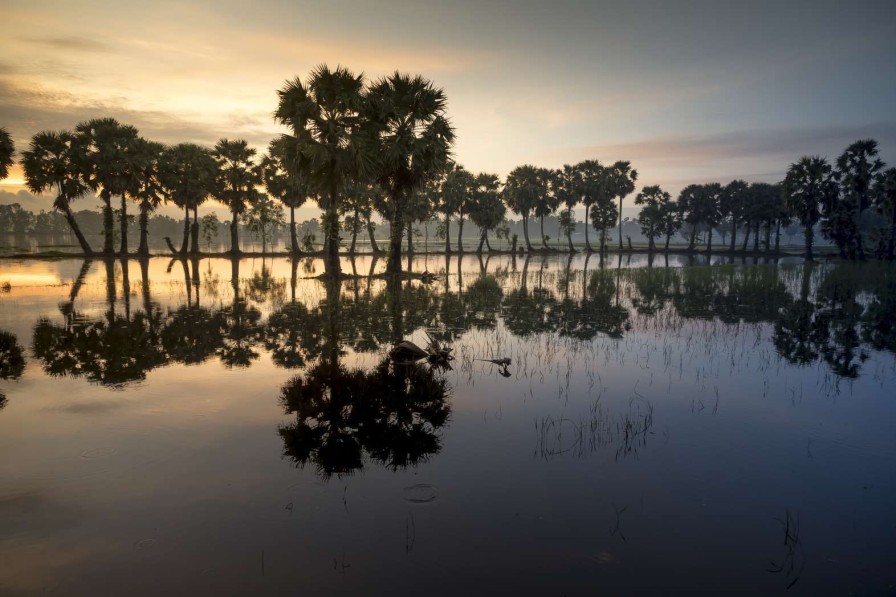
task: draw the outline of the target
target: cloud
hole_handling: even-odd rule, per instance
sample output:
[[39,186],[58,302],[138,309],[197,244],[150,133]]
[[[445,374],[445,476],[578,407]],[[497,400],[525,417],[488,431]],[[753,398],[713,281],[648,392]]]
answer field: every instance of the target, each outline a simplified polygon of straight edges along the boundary
[[41,37],[26,37],[20,38],[30,43],[50,48],[67,52],[109,52],[113,47],[109,44],[93,39],[78,36],[64,35],[59,36]]

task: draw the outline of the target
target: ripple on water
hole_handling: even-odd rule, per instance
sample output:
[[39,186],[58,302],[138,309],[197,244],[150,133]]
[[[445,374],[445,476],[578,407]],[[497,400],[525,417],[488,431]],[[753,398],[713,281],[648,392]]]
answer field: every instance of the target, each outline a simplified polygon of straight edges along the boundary
[[117,454],[117,449],[110,447],[98,447],[94,448],[86,449],[80,452],[80,457],[83,459],[97,459],[110,457]]
[[404,499],[409,502],[414,503],[428,503],[433,501],[436,499],[437,495],[435,486],[427,484],[416,484],[403,489]]

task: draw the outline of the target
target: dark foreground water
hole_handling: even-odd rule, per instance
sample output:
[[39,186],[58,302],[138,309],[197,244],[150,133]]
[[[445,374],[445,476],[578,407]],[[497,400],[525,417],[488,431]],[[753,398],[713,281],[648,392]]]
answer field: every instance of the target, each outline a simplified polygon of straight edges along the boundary
[[[0,393],[0,594],[145,595],[171,594],[432,595],[477,594],[596,595],[683,593],[893,594],[896,569],[896,266],[784,263],[688,265],[685,258],[541,259],[504,258],[417,258],[412,269],[433,272],[435,280],[392,283],[365,276],[330,285],[315,279],[320,263],[290,260],[103,262],[0,262]],[[427,344],[425,331],[454,348],[452,368],[390,365],[387,350],[396,339]],[[366,257],[343,267],[362,276],[384,269]],[[480,359],[511,358],[507,369]]]

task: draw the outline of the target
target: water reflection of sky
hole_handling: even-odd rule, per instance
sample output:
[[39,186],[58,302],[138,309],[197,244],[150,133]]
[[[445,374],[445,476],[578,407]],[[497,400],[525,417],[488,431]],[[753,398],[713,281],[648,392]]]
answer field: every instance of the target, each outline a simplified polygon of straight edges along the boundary
[[[3,273],[52,277],[52,288],[15,284],[0,297],[0,328],[16,335],[28,360],[20,380],[0,380],[7,402],[0,414],[0,557],[0,588],[15,594],[58,588],[70,592],[283,592],[299,586],[310,593],[401,593],[420,589],[440,595],[500,586],[519,592],[584,594],[594,591],[782,590],[798,577],[792,591],[811,593],[878,589],[892,582],[896,446],[894,438],[893,269],[887,266],[768,264],[681,268],[684,258],[630,264],[583,258],[485,259],[415,259],[414,270],[435,272],[435,283],[406,282],[397,291],[380,278],[342,281],[334,319],[334,288],[312,278],[322,268],[281,259],[241,261],[235,285],[231,261],[129,263],[90,263],[79,285],[80,261],[3,263]],[[278,430],[297,421],[278,398],[295,376],[307,380],[314,364],[335,357],[348,371],[373,371],[397,335],[425,344],[424,328],[455,347],[454,370],[447,372],[449,420],[434,429],[439,449],[407,468],[386,466],[376,458],[384,436],[372,422],[398,411],[359,391],[378,413],[338,414],[362,445],[362,466],[350,474],[323,476],[313,462],[290,458]],[[187,365],[186,336],[170,336],[186,307],[208,314],[205,358]],[[790,552],[777,521],[799,514],[800,539]],[[118,342],[147,352],[123,354],[103,342],[114,323],[131,336]],[[41,318],[56,347],[54,377],[36,331]],[[224,356],[243,348],[254,354],[247,366],[225,365]],[[797,560],[794,572],[769,573],[767,561]],[[512,357],[509,379],[483,358]],[[313,426],[333,415],[305,409]],[[353,269],[366,276],[372,261],[363,257]],[[276,353],[292,341],[295,353]]]

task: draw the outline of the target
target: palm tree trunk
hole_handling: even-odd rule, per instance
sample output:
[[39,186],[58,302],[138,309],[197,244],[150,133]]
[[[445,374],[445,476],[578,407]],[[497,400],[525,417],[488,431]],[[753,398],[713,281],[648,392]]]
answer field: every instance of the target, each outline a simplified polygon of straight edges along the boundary
[[813,234],[814,234],[812,225],[805,225],[805,243],[806,255],[805,257],[807,261],[812,261],[813,259],[812,245],[813,239]]
[[487,248],[489,253],[493,252],[492,251],[492,247],[490,246],[490,242],[488,236],[488,230],[485,230],[484,236]]
[[231,245],[230,252],[235,255],[240,253],[238,232],[239,224],[238,222],[239,216],[236,210],[232,210],[232,218],[230,227]]
[[446,254],[450,254],[452,252],[450,244],[450,215],[446,213],[445,218],[445,250]]
[[105,190],[101,192],[101,198],[104,204],[103,207],[103,219],[104,243],[103,254],[112,254],[114,250],[113,247],[113,230],[114,226],[110,195]]
[[359,211],[356,207],[354,214],[354,217],[352,223],[352,237],[349,252],[352,255],[354,255],[356,251],[356,246],[358,231],[359,233],[360,221]]
[[760,234],[760,228],[761,224],[758,220],[755,225],[754,236],[754,244],[753,248],[754,252],[759,252]]
[[393,216],[394,220],[390,222],[390,243],[386,271],[391,274],[396,274],[401,273],[401,248],[404,229],[402,223],[403,217],[397,208]]
[[623,198],[621,195],[619,198],[619,221],[618,225],[619,237],[619,251],[622,252],[623,248],[623,229],[622,231],[623,226],[622,205]]
[[407,251],[409,256],[414,253],[413,246],[413,236],[412,223],[409,222],[407,225]]
[[585,217],[585,233],[586,249],[588,253],[593,252],[593,249],[590,244],[589,234],[590,222],[589,218],[591,203],[585,203],[586,210]]
[[486,241],[486,235],[487,233],[485,228],[483,228],[481,232],[480,240],[476,253],[480,255],[481,255],[483,251],[483,247]]
[[127,203],[126,195],[122,193],[121,198],[120,231],[121,238],[120,239],[120,253],[126,255],[128,251],[128,226],[126,209]]
[[780,219],[776,221],[775,247],[774,252],[779,253],[780,244],[781,228],[781,223]]
[[713,228],[710,224],[708,234],[708,238],[707,253],[711,253],[712,249]]
[[669,248],[672,234],[666,234],[665,245],[664,249],[667,253],[669,250]]
[[369,216],[367,219],[367,229],[370,242],[373,253],[376,254],[381,252],[376,242],[374,234],[374,226]]
[[569,251],[571,254],[576,252],[573,245],[571,238],[572,226],[572,208],[568,206],[568,217],[567,236]]
[[150,205],[149,202],[144,200],[140,205],[139,225],[140,229],[140,240],[138,250],[138,255],[143,256],[148,255],[148,218]]
[[199,241],[198,207],[194,205],[192,209],[193,213],[193,218],[190,230],[191,238],[190,254],[198,254],[200,250]]
[[736,249],[736,241],[737,225],[737,221],[733,219],[732,222],[732,233],[730,246],[729,251],[730,253],[734,253]]
[[295,217],[295,208],[290,206],[290,241],[291,253],[294,255],[299,253]]
[[[328,208],[327,209],[327,229],[325,233],[325,272],[329,275],[338,277],[341,273],[341,266],[338,253],[338,244],[339,224],[337,208],[337,198],[335,194],[331,194]],[[399,228],[399,238],[401,231]]]
[[179,253],[183,254],[187,253],[189,240],[190,222],[189,208],[185,206],[185,216],[184,229],[182,243]]
[[652,254],[655,249],[655,232],[654,227],[652,224],[649,229],[648,242],[648,251]]
[[742,247],[742,252],[746,252],[751,232],[751,226],[749,222],[747,222],[746,225],[745,236]]
[[526,244],[527,250],[528,252],[532,252],[533,248],[530,241],[528,229],[528,213],[523,216],[523,226],[524,236]]
[[689,251],[693,251],[695,249],[696,233],[696,225],[695,223],[692,227],[688,248]]
[[464,218],[462,212],[459,218],[459,227],[457,243],[457,252],[462,253],[464,252],[462,240],[462,234],[464,222]]
[[80,229],[67,202],[66,202],[62,210],[65,218],[68,224],[79,243],[83,252],[87,255],[92,255],[93,251]]
[[540,229],[541,239],[542,245],[544,249],[549,249],[545,238],[544,229],[544,220],[545,216],[543,214],[540,218]]

